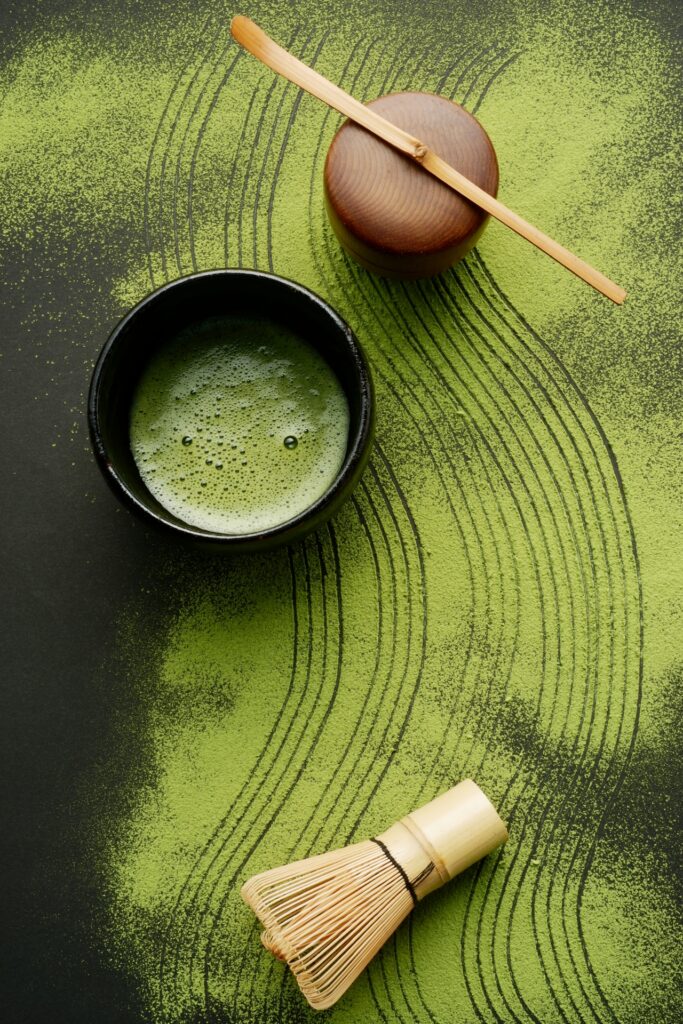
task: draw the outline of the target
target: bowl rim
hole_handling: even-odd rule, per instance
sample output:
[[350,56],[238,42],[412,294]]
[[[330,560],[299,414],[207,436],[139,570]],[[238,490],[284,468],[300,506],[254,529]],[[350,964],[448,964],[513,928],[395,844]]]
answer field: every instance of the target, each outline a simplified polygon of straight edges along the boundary
[[[334,308],[318,294],[297,282],[277,274],[249,268],[218,268],[185,275],[163,284],[146,295],[121,318],[111,331],[94,365],[89,388],[87,414],[91,443],[96,460],[108,484],[121,501],[144,519],[159,527],[193,540],[231,548],[259,547],[286,541],[319,525],[343,498],[348,487],[352,488],[365,465],[374,431],[374,388],[369,363],[352,329]],[[349,441],[343,463],[329,486],[318,499],[295,516],[266,529],[248,533],[218,533],[191,526],[167,511],[172,520],[164,518],[133,493],[119,473],[107,449],[100,424],[101,392],[103,379],[120,338],[128,327],[150,303],[157,301],[167,293],[187,287],[201,279],[234,279],[241,277],[269,283],[275,282],[297,296],[298,301],[317,306],[328,318],[331,326],[345,342],[357,372],[360,401],[358,415],[350,424]]]

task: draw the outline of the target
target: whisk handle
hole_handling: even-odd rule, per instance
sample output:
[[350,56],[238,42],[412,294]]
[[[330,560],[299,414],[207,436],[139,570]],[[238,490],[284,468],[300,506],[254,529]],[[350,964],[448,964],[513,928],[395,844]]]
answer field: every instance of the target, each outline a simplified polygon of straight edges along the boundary
[[478,786],[471,780],[465,780],[402,819],[378,837],[408,877],[415,898],[419,900],[489,853],[508,838],[507,828],[493,805]]

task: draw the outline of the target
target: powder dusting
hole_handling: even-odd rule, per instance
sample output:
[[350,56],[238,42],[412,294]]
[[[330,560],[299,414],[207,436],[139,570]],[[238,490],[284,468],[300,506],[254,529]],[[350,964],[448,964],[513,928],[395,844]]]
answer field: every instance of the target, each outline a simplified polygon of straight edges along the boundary
[[[330,1016],[338,1021],[673,1021],[680,1018],[670,872],[662,870],[670,843],[665,814],[644,805],[634,781],[652,774],[671,744],[662,698],[680,660],[681,545],[671,508],[682,499],[673,307],[676,280],[661,211],[668,209],[672,116],[671,54],[655,25],[618,7],[578,2],[477,12],[457,3],[408,14],[391,4],[355,5],[343,26],[330,5],[301,4],[299,25],[272,3],[253,10],[275,37],[362,99],[412,87],[452,96],[481,117],[502,164],[500,198],[624,285],[632,295],[620,311],[495,223],[463,266],[434,281],[405,284],[372,278],[343,256],[324,218],[321,167],[339,118],[239,53],[229,40],[224,10],[215,11],[191,48],[177,36],[168,74],[139,59],[141,45],[119,39],[120,88],[111,86],[112,57],[74,39],[40,39],[18,56],[3,89],[9,131],[0,136],[13,187],[4,198],[6,232],[19,248],[35,207],[62,247],[101,231],[112,260],[109,302],[123,306],[180,273],[229,264],[273,269],[322,293],[354,327],[373,364],[378,395],[378,443],[363,483],[332,524],[293,550],[176,577],[164,627],[145,639],[135,629],[136,607],[120,609],[121,639],[139,700],[134,714],[123,707],[120,729],[140,738],[152,767],[143,783],[132,778],[128,813],[114,825],[93,819],[111,924],[101,946],[144,993],[148,1021],[314,1019],[287,972],[260,948],[255,922],[238,897],[239,882],[260,869],[370,835],[464,776],[474,776],[510,823],[510,843],[419,908]],[[56,83],[63,84],[59,118],[48,116]],[[43,127],[40,144],[29,128],[32,109]],[[645,631],[644,674],[641,679],[641,612]]]

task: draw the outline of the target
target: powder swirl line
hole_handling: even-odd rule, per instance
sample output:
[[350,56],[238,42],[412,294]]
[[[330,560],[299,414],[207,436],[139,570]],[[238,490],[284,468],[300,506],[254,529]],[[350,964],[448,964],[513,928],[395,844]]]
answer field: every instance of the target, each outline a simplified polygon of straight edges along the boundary
[[618,565],[618,562],[617,563]]
[[[619,565],[624,595],[624,615],[623,630],[628,642],[624,654],[624,700],[621,705],[617,741],[621,735],[626,707],[626,695],[631,688],[636,696],[630,732],[626,741],[628,748],[618,771],[615,789],[619,786],[634,744],[637,727],[641,688],[642,656],[642,604],[640,590],[640,576],[635,538],[630,520],[626,498],[617,465],[606,438],[585,399],[570,378],[568,392],[576,397],[580,408],[588,417],[589,427],[583,424],[574,410],[572,412],[587,442],[599,472],[599,482],[611,515],[611,526],[617,547],[609,563]],[[604,996],[587,960],[587,967],[606,1009],[614,1015]],[[579,897],[577,897],[577,920],[582,953],[587,958],[587,949],[580,931]],[[521,316],[505,297],[501,296],[521,323]],[[570,865],[571,870],[581,845],[577,842]],[[606,733],[606,723],[600,739],[599,752],[603,749]],[[618,743],[615,744],[611,765],[619,760],[617,753]],[[525,325],[537,344],[543,344],[540,338]],[[601,466],[597,452],[602,448],[605,465]],[[598,762],[596,758],[591,774],[596,774]],[[591,427],[593,433],[597,431],[597,445],[591,436]],[[631,560],[631,573],[627,574],[628,561]],[[571,819],[567,824],[567,834],[571,827]],[[564,911],[565,884],[562,901]],[[595,839],[589,846],[594,848]],[[629,667],[629,648],[631,652]]]
[[[549,434],[553,446],[558,452],[571,481],[571,489],[578,497],[578,491],[575,476],[568,461],[564,450],[547,418],[533,398],[533,393],[524,386],[515,372],[511,363],[506,363],[514,376],[517,383],[531,399]],[[583,563],[578,550],[578,537],[570,519],[568,523],[572,534],[572,543],[577,552],[577,565],[582,578],[582,590],[587,611],[590,611],[585,577],[583,573]],[[589,533],[585,532],[588,545],[585,562],[592,569],[593,585],[595,581],[594,556]],[[502,334],[493,327],[482,312],[481,317],[487,324],[488,328],[501,344],[505,345],[505,340]],[[545,813],[540,815],[539,822],[532,845],[532,852],[536,852],[536,846],[545,818]],[[581,720],[583,721],[586,708],[587,686],[589,680],[587,675],[584,687],[584,698],[581,713]],[[575,736],[569,756],[570,763],[579,739],[580,730]],[[556,960],[556,965],[559,969],[553,936],[551,932],[549,938],[552,952]],[[568,722],[569,705],[565,713],[565,718],[561,728],[561,734],[564,735]],[[536,929],[535,899],[536,893],[535,887],[532,902],[532,918]],[[535,376],[530,373],[532,380],[532,387],[541,390],[542,386]],[[579,1012],[571,994],[567,991],[568,996],[575,1012]],[[583,524],[586,525],[586,518],[579,505],[579,510]],[[577,452],[581,466],[585,470],[580,453],[577,447]],[[514,359],[517,355],[511,348],[506,348]],[[466,290],[461,286],[462,295],[468,296]],[[548,392],[544,390],[545,398],[549,400]],[[569,435],[569,449],[572,442],[571,435]],[[575,669],[571,668],[570,675],[574,675]],[[520,364],[523,373],[525,369],[524,365]],[[553,406],[551,399],[549,405]],[[566,802],[567,795],[563,798]],[[492,347],[491,351],[495,351]]]
[[[571,526],[570,519],[569,524],[572,537],[572,542],[574,546],[577,541],[577,535]],[[582,590],[584,594],[585,600],[587,596],[586,591],[585,580],[582,586]],[[582,563],[581,559],[579,559],[578,564],[583,577],[583,572]],[[588,565],[592,564],[592,559],[589,551]],[[497,71],[492,79],[494,80],[498,77],[499,73]],[[500,369],[503,370],[503,366],[508,367],[507,362],[503,362],[503,364]],[[485,87],[485,91],[489,89],[490,82],[488,82]],[[564,460],[567,469],[570,471],[569,464]],[[503,67],[506,67],[510,64],[508,60]],[[486,323],[486,327],[490,329],[490,324]],[[544,423],[546,423],[545,418],[541,413]],[[465,264],[463,269],[467,270],[467,264]],[[537,403],[537,409],[541,412],[541,411]],[[573,477],[570,473],[571,478],[573,483]],[[479,105],[479,101],[475,105]],[[566,514],[566,507],[565,509],[565,516]],[[491,351],[494,351],[493,347]],[[566,722],[566,716],[565,718],[565,724]],[[561,972],[560,975],[561,978]],[[561,448],[560,451],[561,453]],[[575,1005],[574,1008],[575,1010]]]
[[[159,243],[157,248],[154,243],[150,206],[153,171],[158,146],[160,142],[164,125],[172,107],[174,99],[181,89],[181,83],[195,61],[196,49],[193,48],[193,56],[184,67],[171,89],[156,128],[150,149],[146,169],[143,203],[143,222],[148,271],[151,284],[154,289],[157,285],[152,255],[158,249],[162,266],[162,275],[166,280],[166,258],[163,243],[163,223],[160,213],[157,219],[159,231]],[[203,62],[202,60],[191,76],[180,103],[171,121],[169,129],[169,139],[173,133],[193,83],[198,75]],[[168,139],[162,157],[159,175],[159,198],[162,194],[166,155],[168,144]],[[209,15],[200,29],[199,36],[203,37],[213,18]],[[214,33],[212,44],[220,36],[221,30],[220,24]]]
[[[534,484],[534,466],[529,462],[514,429],[511,444],[498,428],[499,414],[491,389],[492,383],[483,379],[465,357],[463,351],[459,353],[462,369],[448,358],[439,344],[435,330],[429,327],[427,338],[430,350],[446,360],[438,366],[414,331],[413,340],[416,357],[424,359],[426,372],[431,372],[435,381],[442,380],[445,385],[445,395],[455,404],[462,403],[471,421],[478,425],[493,467],[502,479],[519,513],[521,529],[526,536],[531,551],[535,551],[530,526],[536,529],[541,540],[541,546],[533,561],[542,558],[543,576],[549,576],[551,583],[551,607],[559,633],[557,586],[539,505],[542,489]],[[544,593],[540,585],[541,574],[536,569],[535,580],[539,595]],[[513,1013],[512,1006],[500,992],[506,1003],[506,1015]],[[525,460],[525,471],[521,470],[518,463],[520,457]]]
[[[473,377],[475,389],[479,390],[491,404],[495,420],[488,420],[507,464],[511,465],[518,475],[519,487],[526,492],[531,511],[530,538],[537,533],[541,540],[540,565],[545,565],[544,578],[550,569],[551,594],[557,628],[548,632],[557,637],[557,644],[552,661],[555,681],[551,688],[552,700],[546,715],[546,735],[537,752],[537,757],[544,758],[549,745],[548,740],[558,707],[557,699],[560,692],[560,674],[563,620],[559,612],[564,603],[560,592],[569,603],[569,615],[566,626],[567,634],[575,639],[579,636],[572,577],[569,568],[569,555],[573,541],[571,527],[567,539],[563,532],[563,524],[567,521],[571,524],[563,487],[560,486],[536,435],[543,429],[541,423],[532,431],[529,426],[531,411],[515,416],[516,408],[524,409],[521,396],[513,399],[508,389],[510,373],[501,366],[498,373],[484,360],[479,343],[485,341],[485,336],[451,295],[456,321],[468,345],[461,353],[466,372]],[[523,1009],[534,1020],[536,1016],[517,985],[511,963],[507,961],[511,983]],[[567,693],[571,702],[574,686],[574,663],[570,661]],[[496,425],[504,426],[504,436],[514,442],[514,449],[521,457],[520,470],[512,450]],[[562,1015],[563,1010],[549,976],[545,973],[557,1010]],[[559,572],[555,571],[553,552],[560,548]],[[500,986],[499,991],[510,1013],[513,1007]],[[505,906],[503,885],[498,901],[499,913]],[[536,498],[527,486],[527,481],[533,482]],[[464,356],[471,349],[474,360]],[[570,649],[572,657],[576,646],[573,642]],[[539,712],[543,704],[539,698]],[[547,532],[544,524],[552,527]]]

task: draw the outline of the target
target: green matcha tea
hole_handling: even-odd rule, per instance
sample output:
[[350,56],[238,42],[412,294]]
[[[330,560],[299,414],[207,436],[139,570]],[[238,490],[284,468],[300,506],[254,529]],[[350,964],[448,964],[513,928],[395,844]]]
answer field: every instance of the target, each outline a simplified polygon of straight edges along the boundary
[[349,405],[339,380],[319,353],[292,331],[271,321],[232,317],[209,319],[180,332],[152,358],[138,385],[131,408],[130,435],[132,452],[144,483],[161,504],[184,523],[215,533],[242,534],[262,531],[288,521],[314,503],[334,481],[346,454],[349,425]]

